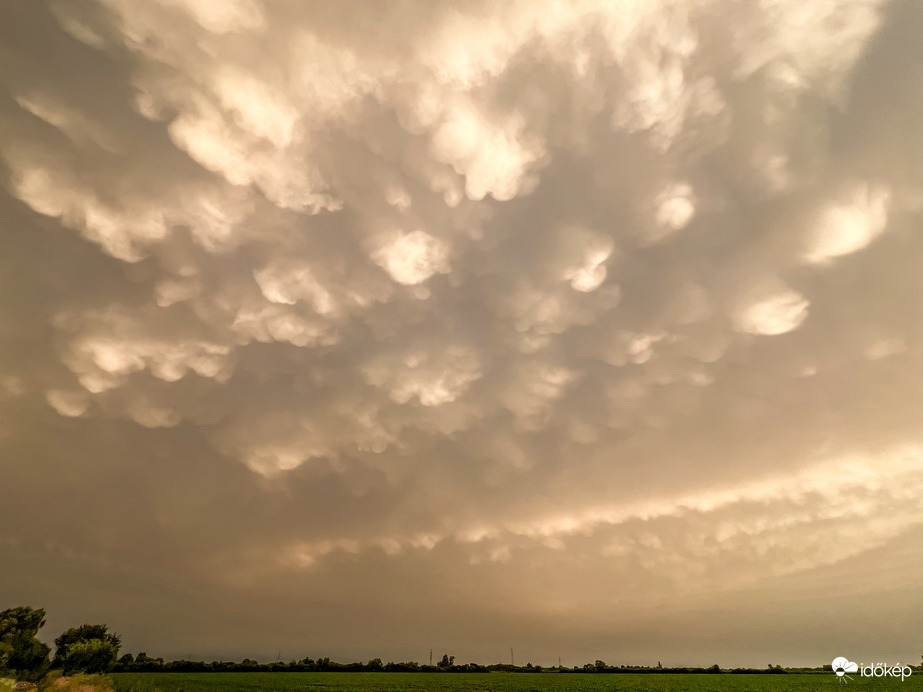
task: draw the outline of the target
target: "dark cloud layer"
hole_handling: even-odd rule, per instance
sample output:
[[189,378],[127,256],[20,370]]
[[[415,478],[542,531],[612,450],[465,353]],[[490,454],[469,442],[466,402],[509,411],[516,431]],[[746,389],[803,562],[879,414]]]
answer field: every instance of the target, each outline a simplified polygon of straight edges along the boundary
[[87,620],[104,620],[121,633],[127,648],[165,656],[304,658],[423,660],[430,648],[453,652],[459,660],[499,661],[512,643],[524,660],[712,664],[821,663],[843,653],[866,660],[916,660],[911,617],[923,604],[918,584],[923,482],[920,236],[923,82],[918,66],[923,13],[914,2],[410,3],[294,3],[277,0],[85,0],[5,3],[0,11],[0,162],[0,445],[4,498],[0,512],[0,590],[7,601],[47,607],[50,632]]

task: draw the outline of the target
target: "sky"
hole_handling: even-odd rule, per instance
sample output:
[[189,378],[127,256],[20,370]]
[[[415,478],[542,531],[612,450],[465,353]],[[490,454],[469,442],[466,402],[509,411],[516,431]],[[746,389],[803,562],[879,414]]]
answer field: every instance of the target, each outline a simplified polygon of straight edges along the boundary
[[923,172],[923,5],[912,0],[576,1],[9,0],[0,5],[0,604],[46,608],[45,640],[84,622],[104,622],[122,636],[123,650],[163,657],[428,661],[429,649],[467,661],[541,664],[788,665],[821,665],[833,659],[919,663],[923,559]]

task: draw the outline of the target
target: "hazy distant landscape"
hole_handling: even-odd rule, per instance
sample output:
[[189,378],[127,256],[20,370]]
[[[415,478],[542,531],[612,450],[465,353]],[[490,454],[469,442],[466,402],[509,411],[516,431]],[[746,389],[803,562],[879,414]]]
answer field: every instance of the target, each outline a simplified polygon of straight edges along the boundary
[[[425,676],[410,674],[386,674],[364,673],[351,676],[332,673],[300,673],[281,676],[243,673],[239,674],[153,674],[145,675],[115,674],[113,678],[116,692],[213,692],[220,690],[251,692],[261,690],[280,692],[355,690],[359,692],[396,692],[400,690],[416,690],[422,692],[590,692],[621,690],[628,692],[708,692],[714,690],[727,690],[733,692],[794,692],[840,688],[831,674],[789,674],[784,676],[724,675],[719,679],[705,675],[626,675],[611,676],[579,674],[525,673],[460,674],[449,676]],[[849,682],[849,689],[887,690],[923,690],[923,675],[902,682],[860,679]]]
[[[42,692],[210,692],[216,690],[354,690],[374,692],[388,690],[502,691],[551,690],[714,690],[800,690],[821,684],[858,682],[872,688],[909,683],[914,690],[923,686],[912,682],[923,679],[921,667],[901,666],[900,679],[874,679],[875,669],[841,670],[825,665],[812,669],[791,669],[769,663],[764,669],[724,668],[719,666],[674,668],[658,666],[610,665],[601,660],[570,668],[506,664],[457,663],[454,656],[445,653],[433,663],[386,662],[376,658],[363,662],[343,663],[324,658],[264,663],[248,658],[239,662],[225,661],[165,660],[142,653],[120,653],[121,637],[102,624],[87,624],[67,630],[54,639],[55,651],[36,637],[44,624],[44,611],[25,606],[0,611],[0,692],[18,689]],[[845,667],[849,662],[838,658],[832,665]],[[883,668],[878,672],[882,678],[888,673]]]

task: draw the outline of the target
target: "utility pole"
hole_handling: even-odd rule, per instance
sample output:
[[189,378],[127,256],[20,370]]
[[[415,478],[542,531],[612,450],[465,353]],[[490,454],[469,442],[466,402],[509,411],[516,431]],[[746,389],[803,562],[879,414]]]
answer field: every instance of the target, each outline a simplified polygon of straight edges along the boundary
[[515,668],[515,663],[513,651],[513,648],[511,647],[511,663]]
[[558,664],[558,668],[561,669],[561,659],[562,658],[558,657],[559,662]]
[[433,653],[431,648],[429,656],[429,663],[431,667],[433,663]]

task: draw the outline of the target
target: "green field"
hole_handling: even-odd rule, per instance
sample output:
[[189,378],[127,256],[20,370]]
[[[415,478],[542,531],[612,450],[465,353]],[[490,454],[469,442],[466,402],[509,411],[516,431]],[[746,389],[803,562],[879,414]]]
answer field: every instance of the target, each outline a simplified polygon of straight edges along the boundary
[[620,674],[608,675],[541,673],[507,673],[494,672],[485,674],[450,673],[444,674],[408,673],[120,673],[111,675],[116,692],[215,692],[219,690],[299,692],[359,690],[365,692],[385,692],[407,690],[426,692],[563,692],[624,690],[642,692],[667,690],[701,692],[712,690],[730,690],[736,692],[785,692],[807,690],[923,690],[923,675],[915,674],[905,680],[860,678],[857,674],[846,686],[832,674],[797,674],[775,675],[694,674],[688,675],[654,674]]

